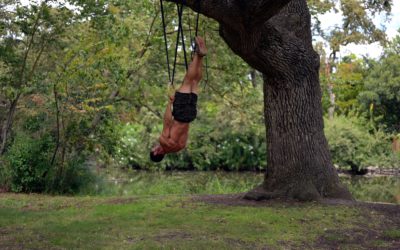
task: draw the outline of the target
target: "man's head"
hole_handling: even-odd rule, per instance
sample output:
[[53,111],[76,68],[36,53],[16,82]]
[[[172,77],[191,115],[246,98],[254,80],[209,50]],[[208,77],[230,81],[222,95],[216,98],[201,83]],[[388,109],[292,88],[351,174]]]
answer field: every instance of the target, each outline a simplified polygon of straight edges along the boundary
[[150,159],[154,162],[158,162],[162,161],[165,155],[165,152],[161,145],[157,144],[159,145],[154,146],[150,152]]

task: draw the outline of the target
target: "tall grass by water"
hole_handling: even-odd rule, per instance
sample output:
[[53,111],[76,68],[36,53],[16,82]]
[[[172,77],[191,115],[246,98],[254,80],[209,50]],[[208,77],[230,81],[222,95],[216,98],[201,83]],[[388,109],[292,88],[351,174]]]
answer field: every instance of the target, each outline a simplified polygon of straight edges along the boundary
[[[264,177],[263,173],[247,172],[199,172],[195,171],[181,172],[152,172],[128,170],[124,171],[116,170],[107,170],[101,174],[103,178],[100,182],[82,193],[87,194],[106,196],[132,196],[155,195],[166,195],[211,194],[219,194],[242,193],[247,191],[262,183]],[[381,202],[400,203],[400,177],[359,177],[341,176],[341,181],[346,185],[357,200],[366,201]]]

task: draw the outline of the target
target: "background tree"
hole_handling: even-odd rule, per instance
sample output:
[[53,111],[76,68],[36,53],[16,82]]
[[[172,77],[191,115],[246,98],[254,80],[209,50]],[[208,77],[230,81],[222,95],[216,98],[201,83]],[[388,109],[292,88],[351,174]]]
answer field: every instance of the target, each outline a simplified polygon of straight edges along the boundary
[[382,13],[386,14],[386,19],[391,11],[392,1],[383,0],[379,1],[359,0],[361,1],[347,0],[341,0],[337,2],[331,1],[309,1],[317,14],[324,14],[328,12],[339,12],[343,17],[342,22],[335,26],[330,30],[321,30],[319,26],[320,23],[318,19],[319,15],[315,15],[315,28],[316,34],[320,36],[328,43],[330,50],[329,56],[322,62],[323,74],[325,74],[323,84],[328,93],[330,105],[328,109],[328,117],[332,119],[335,111],[336,103],[336,96],[334,90],[335,81],[332,79],[332,75],[337,68],[337,64],[338,54],[343,46],[351,44],[370,44],[378,41],[383,46],[386,42],[386,38],[384,26],[376,26],[374,22],[374,18]]
[[389,47],[385,51],[379,61],[369,60],[365,82],[365,88],[359,95],[359,99],[363,106],[371,118],[378,118],[380,124],[384,125],[390,132],[399,133],[400,129],[400,58],[399,54],[400,50],[400,37],[398,34],[390,43]]
[[359,93],[363,90],[364,86],[365,63],[363,59],[359,58],[352,54],[353,55],[346,56],[342,58],[341,62],[336,63],[336,69],[335,73],[331,74],[330,77],[331,81],[335,83],[333,90],[335,94],[336,98],[336,113],[342,115],[350,115],[350,112],[356,111],[359,106],[359,103],[357,97]]
[[62,5],[57,8],[51,7],[50,2],[58,5],[58,1],[45,1],[39,4],[32,4],[28,6],[21,6],[18,0],[9,3],[5,2],[4,10],[2,15],[6,17],[2,22],[2,42],[0,48],[0,55],[3,67],[0,75],[3,98],[5,113],[0,122],[1,126],[0,145],[0,154],[4,154],[17,109],[18,102],[26,93],[31,93],[32,89],[44,73],[47,66],[52,65],[52,62],[45,60],[46,54],[57,48],[60,36],[65,31],[65,24],[71,21],[72,16],[72,12]]

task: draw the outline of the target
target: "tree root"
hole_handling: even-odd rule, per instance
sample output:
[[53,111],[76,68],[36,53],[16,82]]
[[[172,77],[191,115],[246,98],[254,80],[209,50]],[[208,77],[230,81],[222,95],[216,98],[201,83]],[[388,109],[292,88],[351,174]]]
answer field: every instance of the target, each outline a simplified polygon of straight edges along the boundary
[[279,199],[294,199],[300,201],[320,201],[325,198],[339,199],[346,200],[354,200],[352,196],[348,190],[343,186],[339,183],[332,185],[327,191],[322,193],[318,191],[316,187],[313,183],[309,182],[299,182],[301,183],[292,184],[282,188],[283,187],[278,188],[275,190],[268,190],[265,183],[258,186],[244,195],[243,198],[249,200],[253,200],[258,201],[262,200]]
[[282,192],[276,192],[278,191],[272,192],[267,191],[263,184],[262,184],[247,193],[242,197],[245,199],[250,200],[254,200],[258,201],[263,200],[275,199],[280,197],[282,196]]

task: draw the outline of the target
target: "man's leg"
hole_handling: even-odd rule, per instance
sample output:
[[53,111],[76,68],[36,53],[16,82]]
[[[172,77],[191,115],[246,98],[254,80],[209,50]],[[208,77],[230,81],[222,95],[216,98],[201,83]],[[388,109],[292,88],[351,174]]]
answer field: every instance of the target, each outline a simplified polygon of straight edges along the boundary
[[195,54],[189,68],[185,78],[191,85],[191,92],[197,94],[198,94],[199,91],[198,86],[202,78],[203,58],[196,54]]
[[183,82],[179,89],[177,91],[181,93],[191,93],[192,87],[191,81],[187,80],[187,72],[184,78]]
[[182,93],[193,93],[198,94],[198,85],[202,78],[203,64],[203,57],[206,53],[206,50],[205,45],[203,39],[197,37],[196,40],[197,43],[200,48],[199,52],[203,55],[201,56],[197,53],[194,54],[193,60],[190,64],[187,72],[184,78],[183,83],[179,90],[178,91]]

